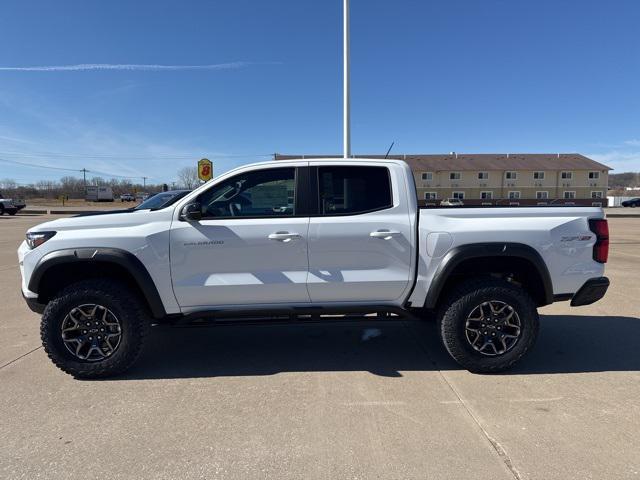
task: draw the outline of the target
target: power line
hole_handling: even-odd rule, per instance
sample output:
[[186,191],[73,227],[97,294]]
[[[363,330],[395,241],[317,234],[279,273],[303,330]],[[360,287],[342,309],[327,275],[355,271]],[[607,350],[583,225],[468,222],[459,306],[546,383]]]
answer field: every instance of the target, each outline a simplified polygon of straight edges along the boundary
[[134,176],[130,176],[114,174],[99,171],[86,169],[82,169],[81,171],[85,171],[88,173],[117,178],[128,179],[137,179],[148,178],[152,178],[154,177]]
[[90,170],[85,168],[79,169],[73,169],[61,167],[56,167],[52,166],[19,161],[0,158],[0,162],[4,162],[34,168],[38,168],[81,173],[85,174],[89,173],[111,177],[117,178],[130,179],[139,179],[146,178],[141,175],[137,176],[132,175],[130,176],[115,174],[108,173],[95,170]]
[[66,171],[78,172],[83,171],[80,169],[74,169],[44,165],[35,164],[31,163],[23,162],[12,160],[4,159],[0,158],[0,161],[29,167],[37,168],[41,168],[57,170]]

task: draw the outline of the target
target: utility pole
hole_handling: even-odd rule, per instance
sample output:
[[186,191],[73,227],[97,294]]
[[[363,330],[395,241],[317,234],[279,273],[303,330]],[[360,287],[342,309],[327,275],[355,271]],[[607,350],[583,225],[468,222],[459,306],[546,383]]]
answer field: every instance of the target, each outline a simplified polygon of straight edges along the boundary
[[343,158],[351,158],[350,122],[350,57],[349,34],[349,0],[343,0],[343,87],[343,150]]
[[147,177],[142,177],[143,179],[143,189],[146,189],[146,181]]
[[87,188],[86,179],[86,168],[83,168],[82,170],[83,174],[83,179],[85,192],[86,194],[86,186]]

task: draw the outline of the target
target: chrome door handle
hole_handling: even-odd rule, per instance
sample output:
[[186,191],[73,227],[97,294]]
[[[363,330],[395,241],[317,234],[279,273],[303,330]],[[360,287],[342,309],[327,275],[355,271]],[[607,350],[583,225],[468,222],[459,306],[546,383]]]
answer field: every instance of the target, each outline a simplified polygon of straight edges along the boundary
[[401,235],[401,232],[384,229],[379,229],[381,230],[374,231],[370,233],[370,237],[374,238],[378,238],[386,240],[389,240],[395,236]]
[[288,242],[294,239],[298,239],[303,237],[300,234],[296,233],[292,233],[284,231],[280,231],[268,235],[268,239],[284,242]]

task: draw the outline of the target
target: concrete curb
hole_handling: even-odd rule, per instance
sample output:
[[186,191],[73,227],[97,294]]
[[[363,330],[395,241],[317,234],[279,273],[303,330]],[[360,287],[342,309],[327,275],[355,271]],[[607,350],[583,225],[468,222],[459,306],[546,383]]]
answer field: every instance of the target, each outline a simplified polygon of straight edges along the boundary
[[29,209],[24,209],[17,213],[22,214],[47,214],[48,212],[48,210],[44,210],[36,209],[35,210]]
[[60,210],[50,209],[48,214],[85,214],[94,213],[98,213],[101,211],[93,210]]
[[25,214],[41,214],[62,215],[73,214],[94,213],[98,213],[102,211],[100,210],[62,210],[53,208],[55,209],[23,209],[18,213]]

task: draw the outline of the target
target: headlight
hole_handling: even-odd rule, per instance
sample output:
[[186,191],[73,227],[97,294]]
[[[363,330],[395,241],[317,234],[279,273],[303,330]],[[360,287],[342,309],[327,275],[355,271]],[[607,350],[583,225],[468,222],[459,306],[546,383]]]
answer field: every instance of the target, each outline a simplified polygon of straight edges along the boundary
[[54,236],[57,233],[54,231],[47,232],[35,232],[26,234],[26,241],[29,247],[33,249],[41,245]]

